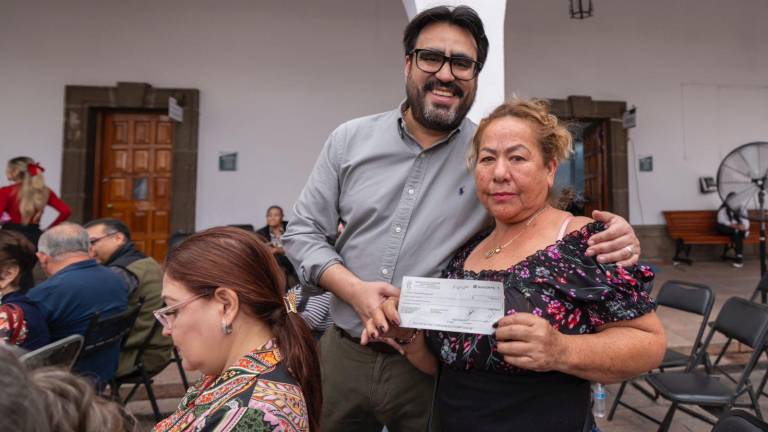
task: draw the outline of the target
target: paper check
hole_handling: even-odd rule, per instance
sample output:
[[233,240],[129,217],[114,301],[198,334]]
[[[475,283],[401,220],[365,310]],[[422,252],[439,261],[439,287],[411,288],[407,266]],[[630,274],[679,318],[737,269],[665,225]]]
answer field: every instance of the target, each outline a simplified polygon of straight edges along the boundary
[[493,334],[492,325],[504,316],[504,294],[502,282],[414,277],[403,277],[398,310],[402,327],[480,334]]

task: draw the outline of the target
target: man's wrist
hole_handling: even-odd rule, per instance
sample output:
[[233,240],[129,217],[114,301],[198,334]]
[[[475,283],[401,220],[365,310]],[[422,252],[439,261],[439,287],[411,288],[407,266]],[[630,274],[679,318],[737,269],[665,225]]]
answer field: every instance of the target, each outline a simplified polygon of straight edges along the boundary
[[358,315],[363,323],[364,324],[367,318],[368,311],[366,310],[364,305],[365,295],[364,282],[360,279],[355,277],[347,282],[343,294],[339,296],[342,300],[351,305]]
[[[339,261],[331,261],[324,266],[321,270],[317,278],[318,286],[332,293],[346,302],[351,304],[351,298],[356,291],[354,284],[362,282]],[[307,278],[307,282],[311,282],[312,278]]]

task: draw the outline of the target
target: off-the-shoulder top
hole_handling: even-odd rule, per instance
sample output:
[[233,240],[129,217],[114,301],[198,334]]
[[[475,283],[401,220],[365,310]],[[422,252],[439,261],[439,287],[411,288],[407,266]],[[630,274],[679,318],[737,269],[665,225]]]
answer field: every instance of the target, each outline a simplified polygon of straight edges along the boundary
[[[595,222],[584,226],[505,270],[483,270],[479,272],[464,270],[465,261],[478,244],[491,233],[491,229],[481,232],[460,249],[443,272],[443,278],[499,281],[504,284],[506,314],[529,312],[548,320],[554,328],[565,334],[588,334],[607,323],[637,318],[655,309],[655,303],[649,296],[647,286],[654,276],[650,269],[643,266],[627,269],[613,265],[598,264],[594,258],[585,256],[588,238],[604,229],[603,223]],[[533,373],[508,365],[496,351],[495,336],[437,331],[428,331],[427,338],[429,347],[442,363],[454,369],[478,369],[506,374]]]

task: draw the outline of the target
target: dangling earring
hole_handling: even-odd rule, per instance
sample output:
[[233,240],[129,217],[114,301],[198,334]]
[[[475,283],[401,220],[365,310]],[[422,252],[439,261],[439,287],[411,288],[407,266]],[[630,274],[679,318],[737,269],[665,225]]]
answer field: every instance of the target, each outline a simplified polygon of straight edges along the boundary
[[232,333],[232,328],[231,324],[227,324],[226,322],[222,321],[221,326],[222,331],[224,335],[228,335]]

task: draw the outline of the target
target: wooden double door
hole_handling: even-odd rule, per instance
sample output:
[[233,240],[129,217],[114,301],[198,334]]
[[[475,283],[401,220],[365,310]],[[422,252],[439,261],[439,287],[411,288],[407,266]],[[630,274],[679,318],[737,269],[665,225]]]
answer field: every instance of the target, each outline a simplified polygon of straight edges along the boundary
[[102,218],[106,217],[120,219],[130,228],[132,238],[137,248],[160,262],[165,259],[170,228],[171,202],[173,166],[172,167],[174,125],[171,119],[161,114],[133,113],[110,113],[101,114],[95,158],[95,190],[94,211],[96,217]]

